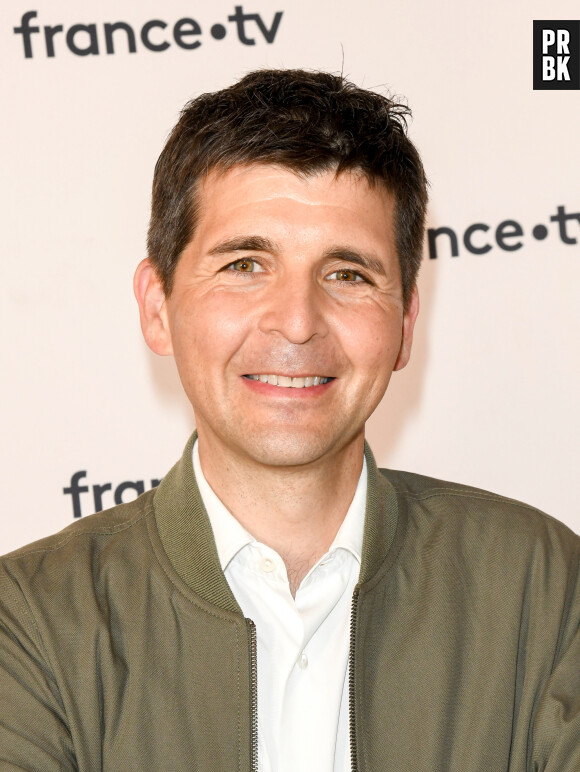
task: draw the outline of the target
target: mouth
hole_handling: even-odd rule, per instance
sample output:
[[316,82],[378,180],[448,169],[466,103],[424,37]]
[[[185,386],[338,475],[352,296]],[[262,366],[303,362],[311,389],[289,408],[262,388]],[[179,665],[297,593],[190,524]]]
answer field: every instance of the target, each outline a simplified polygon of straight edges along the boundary
[[322,385],[334,380],[334,377],[320,376],[293,377],[273,374],[247,374],[242,377],[250,380],[259,381],[267,384],[284,388],[295,388],[299,389]]

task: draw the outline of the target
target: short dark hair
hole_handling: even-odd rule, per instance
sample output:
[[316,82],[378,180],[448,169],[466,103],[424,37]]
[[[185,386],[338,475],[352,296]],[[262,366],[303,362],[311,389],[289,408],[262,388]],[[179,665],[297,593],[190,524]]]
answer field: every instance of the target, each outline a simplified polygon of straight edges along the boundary
[[175,267],[182,252],[192,238],[198,214],[196,194],[200,182],[215,168],[225,171],[237,165],[264,163],[281,165],[301,174],[314,174],[326,171],[360,171],[372,185],[380,182],[393,194],[395,201],[395,241],[401,273],[405,307],[415,284],[421,259],[427,198],[427,182],[419,153],[407,135],[408,107],[377,93],[359,88],[340,76],[328,73],[297,70],[260,70],[251,73],[229,88],[200,96],[186,104],[156,164],[152,195],[152,211],[148,236],[149,255],[167,294],[171,292]]

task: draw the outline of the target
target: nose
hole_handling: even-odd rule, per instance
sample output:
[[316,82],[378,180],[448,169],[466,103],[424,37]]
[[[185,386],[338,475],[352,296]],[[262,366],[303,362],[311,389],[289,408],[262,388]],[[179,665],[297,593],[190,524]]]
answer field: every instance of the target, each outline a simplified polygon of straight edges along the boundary
[[325,313],[325,293],[311,275],[294,275],[279,278],[269,289],[260,320],[260,331],[269,334],[279,334],[292,344],[304,344],[316,337],[324,336],[327,332],[327,325]]

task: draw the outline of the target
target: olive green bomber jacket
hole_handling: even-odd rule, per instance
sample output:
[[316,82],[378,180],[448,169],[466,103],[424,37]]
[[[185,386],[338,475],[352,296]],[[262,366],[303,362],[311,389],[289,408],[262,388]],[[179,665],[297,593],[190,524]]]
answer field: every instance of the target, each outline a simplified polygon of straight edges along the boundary
[[[220,568],[212,533],[193,475],[190,440],[182,458],[157,488],[131,503],[85,518],[57,534],[6,556],[0,565],[0,770],[162,772],[251,770],[255,763],[255,647],[252,623],[243,617]],[[351,744],[355,769],[371,772],[578,772],[580,768],[580,539],[561,524],[527,506],[485,492],[406,473],[378,471],[368,450],[369,483],[361,575],[353,604],[351,655]]]

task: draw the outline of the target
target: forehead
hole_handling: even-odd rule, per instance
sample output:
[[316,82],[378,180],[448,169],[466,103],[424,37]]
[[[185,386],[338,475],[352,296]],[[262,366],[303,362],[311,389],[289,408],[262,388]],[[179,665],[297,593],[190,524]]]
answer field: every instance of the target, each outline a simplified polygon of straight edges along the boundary
[[273,237],[277,232],[282,240],[291,235],[294,242],[297,238],[350,239],[382,245],[390,250],[393,246],[393,197],[382,184],[371,185],[363,174],[347,170],[337,175],[332,171],[309,175],[301,175],[281,166],[266,164],[254,164],[246,166],[237,166],[227,171],[212,170],[199,186],[197,198],[198,217],[193,240],[211,249],[211,240],[244,233],[268,230]]

